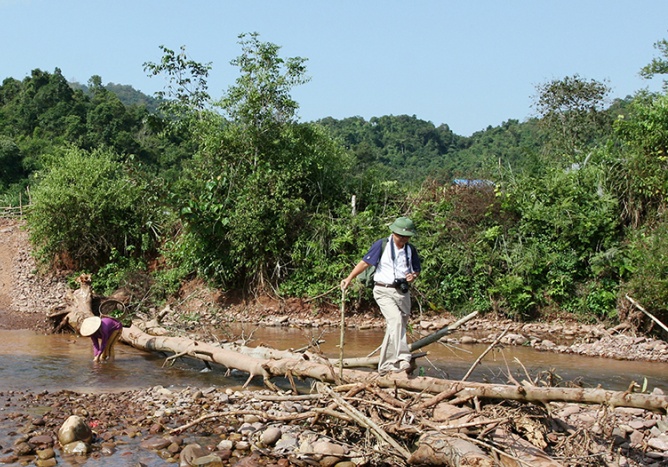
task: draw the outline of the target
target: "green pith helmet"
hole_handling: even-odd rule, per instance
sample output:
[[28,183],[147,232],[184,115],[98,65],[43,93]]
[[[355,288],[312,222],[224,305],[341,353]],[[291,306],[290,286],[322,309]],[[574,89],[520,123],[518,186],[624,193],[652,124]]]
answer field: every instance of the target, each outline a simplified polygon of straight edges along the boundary
[[412,220],[406,217],[399,217],[389,227],[392,232],[402,236],[406,236],[411,237],[417,234],[415,226]]

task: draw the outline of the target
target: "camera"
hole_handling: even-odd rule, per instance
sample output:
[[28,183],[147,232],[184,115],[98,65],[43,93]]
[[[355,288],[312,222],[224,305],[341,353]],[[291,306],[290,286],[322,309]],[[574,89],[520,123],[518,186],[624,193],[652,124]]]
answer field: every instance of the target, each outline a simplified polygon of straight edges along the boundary
[[395,279],[394,281],[394,285],[396,289],[405,294],[409,291],[409,286],[408,281],[404,278],[400,278],[402,279]]

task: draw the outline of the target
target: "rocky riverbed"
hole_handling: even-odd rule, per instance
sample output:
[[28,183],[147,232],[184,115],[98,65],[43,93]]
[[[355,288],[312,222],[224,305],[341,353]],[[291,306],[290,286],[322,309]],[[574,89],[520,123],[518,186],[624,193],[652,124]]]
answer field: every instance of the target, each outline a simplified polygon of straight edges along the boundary
[[[171,390],[162,386],[140,390],[108,394],[81,394],[63,391],[51,393],[4,392],[0,396],[6,408],[0,412],[0,428],[13,427],[3,436],[14,441],[0,449],[0,464],[45,466],[85,464],[96,459],[110,458],[104,465],[175,465],[298,466],[349,467],[357,465],[405,465],[392,454],[389,446],[377,443],[367,429],[343,420],[341,416],[327,417],[326,409],[335,411],[330,398],[316,394],[302,396],[268,391],[243,391],[211,389],[193,389]],[[640,409],[593,407],[567,403],[550,404],[549,411],[534,405],[508,403],[478,406],[476,416],[502,421],[500,427],[522,434],[551,456],[555,463],[539,465],[589,466],[665,466],[668,462],[668,422],[665,416]],[[69,453],[59,442],[57,434],[65,421],[74,415],[85,419],[92,433],[92,441]],[[388,424],[382,425],[411,451],[418,434],[409,430],[410,424],[404,423],[394,428]],[[429,422],[445,426],[456,425],[457,417],[444,407],[436,407]],[[123,463],[128,452],[145,451],[145,462]],[[471,436],[476,427],[450,429]],[[378,413],[376,420],[386,420],[386,414]]]
[[[390,448],[374,439],[369,430],[337,416],[327,416],[325,411],[337,405],[320,394],[306,395],[257,391],[153,387],[134,391],[100,394],[81,394],[65,391],[43,392],[0,392],[4,407],[0,412],[0,463],[19,465],[95,464],[95,459],[110,459],[105,465],[312,465],[346,467],[357,465],[403,465]],[[666,414],[637,409],[552,402],[546,407],[517,403],[485,404],[478,400],[474,407],[480,416],[505,420],[499,427],[521,436],[551,456],[557,466],[668,466],[668,421]],[[473,320],[464,326],[465,335],[459,341],[490,343],[505,329],[504,345],[527,345],[542,351],[571,353],[617,359],[668,362],[667,342],[634,334],[629,328],[581,324],[570,320],[548,323],[524,324],[489,318]],[[281,302],[264,297],[251,304],[221,300],[220,294],[195,283],[166,308],[151,311],[147,318],[159,318],[163,327],[177,334],[206,339],[203,329],[230,321],[246,321],[268,326],[338,326],[338,310],[317,309],[302,301]],[[48,314],[63,306],[68,288],[64,277],[38,275],[25,233],[16,221],[0,219],[0,325],[5,329],[32,329],[49,332]],[[374,388],[366,390],[379,398],[360,409],[377,421],[409,451],[415,450],[420,433],[427,425],[414,424],[414,429],[402,428],[404,420],[392,419],[391,400],[399,401],[405,416],[417,401],[416,396]],[[83,452],[64,453],[56,435],[59,429],[73,414],[83,418],[94,434]],[[454,322],[454,317],[446,315],[414,317],[414,326],[426,331]],[[383,326],[379,316],[353,312],[346,325],[361,327]],[[456,424],[452,415],[438,415],[435,410],[426,414],[412,414],[414,421],[427,414],[425,423]],[[147,453],[147,458],[124,463],[129,449]],[[183,316],[198,315],[197,325]],[[474,428],[455,429],[470,436]]]

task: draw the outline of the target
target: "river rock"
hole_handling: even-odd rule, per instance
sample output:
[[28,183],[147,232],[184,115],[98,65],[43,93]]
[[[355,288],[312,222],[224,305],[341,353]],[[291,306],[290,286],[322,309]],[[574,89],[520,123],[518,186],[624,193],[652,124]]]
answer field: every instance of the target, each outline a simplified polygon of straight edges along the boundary
[[51,448],[46,448],[48,449],[38,450],[36,452],[37,458],[43,460],[55,457],[55,451]]
[[20,441],[14,445],[13,451],[15,455],[19,456],[23,456],[32,454],[34,452],[34,448],[28,443],[24,441]]
[[644,436],[642,432],[635,430],[629,435],[629,441],[631,446],[634,447],[641,447],[644,439]]
[[277,442],[275,446],[275,450],[280,453],[284,453],[294,451],[297,447],[299,442],[297,438],[292,435],[288,435],[284,434]]
[[253,433],[259,428],[250,423],[246,422],[244,422],[239,428],[238,430],[240,434],[248,436],[248,435]]
[[88,454],[89,450],[88,445],[84,442],[80,440],[76,440],[67,444],[62,445],[62,450],[64,454],[75,455],[80,455],[80,456]]
[[103,443],[100,447],[100,453],[104,455],[109,456],[113,455],[116,451],[116,447],[114,443]]
[[341,458],[337,456],[324,456],[319,462],[320,467],[332,467],[340,462]]
[[244,423],[247,424],[252,424],[256,423],[260,421],[260,419],[257,415],[253,414],[248,414],[244,415]]
[[31,420],[31,424],[35,426],[43,426],[46,424],[46,420],[45,422],[44,417],[38,417]]
[[159,423],[154,423],[149,429],[149,433],[152,434],[157,434],[162,432],[163,430],[163,426]]
[[208,455],[204,456],[193,460],[191,465],[194,467],[223,467],[222,459],[213,453]]
[[555,348],[556,346],[556,344],[550,340],[548,339],[544,339],[540,344],[540,348],[544,349],[545,350],[550,350]]
[[53,446],[54,442],[52,437],[49,435],[37,435],[39,436],[34,436],[30,438],[29,443],[35,446],[40,446],[44,447],[44,446],[48,447]]
[[474,344],[478,341],[474,337],[466,335],[465,335],[463,336],[462,336],[460,341],[462,345],[463,344],[470,345],[470,344]]
[[217,450],[225,451],[226,450],[232,450],[234,446],[234,443],[230,440],[221,440],[216,447]]
[[159,450],[164,449],[169,446],[172,442],[171,440],[163,438],[151,438],[143,440],[140,444],[141,448],[148,450]]
[[57,461],[54,456],[53,458],[43,459],[39,459],[35,461],[35,463],[36,467],[53,467],[57,465]]
[[246,441],[238,441],[235,446],[235,450],[240,451],[246,451],[250,449],[250,443]]
[[340,457],[344,456],[347,452],[347,450],[344,446],[326,441],[320,441],[313,444],[312,449],[315,454],[321,454],[325,456],[336,456]]
[[668,451],[668,436],[662,435],[659,437],[652,438],[648,440],[647,444],[650,448],[661,451]]
[[184,447],[180,454],[180,460],[179,467],[190,467],[194,465],[193,462],[195,459],[203,457],[208,455],[209,453],[206,449],[202,448],[199,444],[193,443],[194,444],[189,444]]
[[272,446],[282,437],[282,432],[279,428],[275,427],[268,427],[262,434],[260,439],[262,443],[266,446]]
[[61,445],[66,445],[76,441],[83,441],[84,443],[88,443],[92,440],[93,434],[90,428],[82,417],[76,415],[72,415],[65,421],[58,431],[58,439]]
[[500,341],[505,344],[518,345],[524,345],[528,340],[524,335],[510,333],[503,337],[504,338]]

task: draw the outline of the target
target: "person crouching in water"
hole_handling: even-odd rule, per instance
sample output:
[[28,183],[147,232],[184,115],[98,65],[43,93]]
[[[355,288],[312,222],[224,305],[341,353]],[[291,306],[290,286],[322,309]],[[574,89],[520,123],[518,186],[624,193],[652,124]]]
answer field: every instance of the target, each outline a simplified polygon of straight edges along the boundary
[[406,331],[411,308],[411,301],[409,286],[418,276],[421,270],[420,259],[414,246],[408,242],[417,233],[413,221],[405,217],[398,217],[390,227],[391,235],[386,239],[379,239],[372,245],[367,253],[346,278],[341,281],[341,289],[345,290],[353,279],[370,266],[375,266],[373,295],[386,321],[386,329],[380,352],[378,370],[381,375],[391,372],[403,372],[410,373],[413,369],[410,350],[407,341]]
[[104,317],[92,316],[83,320],[80,329],[80,334],[85,337],[91,336],[94,353],[93,361],[98,362],[109,359],[114,360],[114,346],[122,332],[122,323],[115,319],[110,317]]

